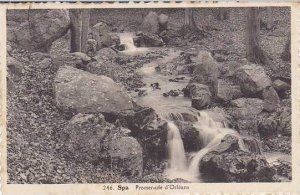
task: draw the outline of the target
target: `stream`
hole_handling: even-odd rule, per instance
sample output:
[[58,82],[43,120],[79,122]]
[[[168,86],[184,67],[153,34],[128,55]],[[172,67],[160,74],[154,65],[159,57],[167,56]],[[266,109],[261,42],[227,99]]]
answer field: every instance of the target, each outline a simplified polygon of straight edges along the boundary
[[[180,55],[180,51],[174,49],[170,49],[167,56],[158,59],[146,64],[138,70],[138,74],[142,76],[142,81],[147,85],[139,89],[147,91],[147,95],[143,96],[133,96],[133,99],[140,105],[146,107],[150,107],[154,109],[161,119],[167,121],[168,131],[168,140],[167,144],[168,150],[168,165],[165,174],[169,179],[181,178],[191,182],[202,182],[201,176],[199,170],[199,164],[204,155],[211,151],[218,146],[226,135],[233,135],[239,138],[241,137],[236,131],[226,127],[226,124],[214,121],[205,110],[200,111],[191,107],[191,100],[181,95],[174,97],[164,97],[163,94],[172,90],[181,90],[186,87],[191,77],[184,75],[184,79],[177,82],[170,82],[169,79],[180,75],[165,75],[155,70],[156,66],[170,62]],[[193,125],[197,130],[201,139],[202,147],[198,152],[191,154],[186,154],[180,132],[173,120],[184,120],[181,113],[187,113],[197,117],[198,121],[193,123]],[[149,51],[145,48],[139,48],[135,47],[130,33],[125,33],[120,36],[121,43],[126,45],[126,49],[123,54],[130,55],[134,55],[147,52]],[[248,152],[250,148],[246,146],[243,139],[239,139],[240,148]],[[159,88],[153,88],[152,83],[159,83]],[[270,155],[272,159],[270,161],[277,159],[278,155]],[[261,149],[258,147],[259,153]]]

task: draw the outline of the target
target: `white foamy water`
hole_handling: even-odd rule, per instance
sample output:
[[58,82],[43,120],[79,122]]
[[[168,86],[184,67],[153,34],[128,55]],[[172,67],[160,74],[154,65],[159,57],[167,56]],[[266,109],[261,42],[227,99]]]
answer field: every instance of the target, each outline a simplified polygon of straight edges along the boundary
[[125,50],[120,52],[126,55],[136,55],[141,54],[147,52],[148,49],[147,48],[137,47],[134,45],[133,36],[133,34],[131,33],[120,33],[118,34],[120,38],[120,43],[125,45]]
[[178,127],[172,121],[168,121],[168,136],[167,140],[168,140],[167,146],[168,144],[169,162],[169,167],[173,169],[174,170],[181,172],[181,171],[185,171],[187,167],[187,160],[185,154],[183,143]]
[[[167,144],[168,154],[168,165],[165,171],[166,176],[171,179],[180,178],[193,182],[202,182],[199,168],[199,164],[204,156],[209,152],[215,149],[226,135],[233,135],[239,138],[239,145],[242,150],[248,151],[249,147],[245,145],[244,141],[242,140],[237,132],[231,129],[227,128],[227,125],[221,122],[214,121],[206,111],[199,111],[191,107],[191,100],[183,96],[171,97],[163,97],[163,93],[176,89],[184,89],[190,80],[186,75],[184,79],[178,82],[170,82],[169,80],[173,76],[167,76],[155,71],[155,67],[159,64],[167,63],[172,61],[179,55],[179,51],[170,51],[168,56],[154,61],[148,64],[146,64],[137,72],[143,77],[142,81],[147,85],[141,89],[146,90],[147,95],[142,97],[136,96],[134,98],[139,105],[147,107],[152,107],[161,118],[167,121],[168,129],[168,140]],[[192,154],[188,154],[185,152],[184,145],[180,132],[174,121],[179,120],[184,120],[182,113],[186,113],[195,117],[199,120],[193,124],[197,130],[201,139],[202,149]],[[150,85],[155,82],[159,83],[159,89],[153,89]]]
[[[168,147],[169,159],[168,168],[165,172],[168,177],[172,179],[176,178],[180,178],[185,179],[192,182],[201,182],[201,176],[199,170],[199,164],[204,156],[209,152],[216,148],[221,142],[223,138],[227,135],[232,135],[239,136],[234,130],[226,128],[219,123],[214,121],[207,113],[203,112],[195,111],[199,112],[198,117],[198,122],[195,123],[194,126],[198,131],[201,141],[202,145],[202,149],[197,152],[188,160],[187,160],[182,139],[178,128],[173,121],[168,121]],[[181,115],[178,112],[177,115]],[[178,117],[179,119],[184,117]]]
[[202,149],[197,152],[195,156],[192,159],[189,165],[188,171],[189,173],[195,181],[200,178],[199,165],[199,164],[204,156],[209,152],[216,148],[221,142],[223,138],[227,135],[233,135],[238,136],[236,132],[233,130],[225,127],[222,123],[216,122],[206,113],[202,111],[203,112],[199,112],[198,121],[194,126],[198,131],[200,136],[202,145]]

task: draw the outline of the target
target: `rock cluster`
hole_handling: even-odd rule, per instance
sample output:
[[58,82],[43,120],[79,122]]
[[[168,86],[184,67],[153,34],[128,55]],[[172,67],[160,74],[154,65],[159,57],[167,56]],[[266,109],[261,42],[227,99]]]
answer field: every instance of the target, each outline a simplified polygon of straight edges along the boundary
[[14,28],[9,28],[8,37],[8,41],[14,42],[25,49],[32,51],[45,51],[43,52],[49,51],[52,42],[59,38],[65,34],[66,34],[69,28],[70,24],[70,19],[67,10],[58,10],[52,9],[54,10],[48,10],[40,11],[42,10],[31,11],[29,15],[29,20],[20,24],[20,25]]
[[[184,90],[185,96],[190,97],[192,107],[201,110],[212,107],[217,104],[227,107],[227,112],[234,118],[233,127],[238,130],[241,134],[254,136],[257,138],[268,136],[272,134],[273,136],[278,134],[277,128],[284,125],[279,125],[278,122],[282,124],[288,120],[287,106],[283,106],[284,113],[281,110],[282,104],[281,99],[286,97],[286,92],[290,89],[290,85],[284,81],[279,79],[272,80],[267,74],[263,66],[249,63],[245,61],[245,65],[234,65],[225,70],[226,66],[216,62],[209,52],[205,51],[199,51],[198,54],[191,55],[191,61],[196,64],[190,82]],[[281,115],[285,119],[280,118]],[[280,134],[284,134],[281,130]]]
[[136,32],[136,37],[134,37],[134,42],[137,47],[157,47],[162,46],[165,44],[162,38],[162,33],[167,31],[168,29],[168,24],[169,18],[167,15],[163,14],[158,15],[156,12],[150,11],[144,18],[142,23],[140,27],[140,32]]

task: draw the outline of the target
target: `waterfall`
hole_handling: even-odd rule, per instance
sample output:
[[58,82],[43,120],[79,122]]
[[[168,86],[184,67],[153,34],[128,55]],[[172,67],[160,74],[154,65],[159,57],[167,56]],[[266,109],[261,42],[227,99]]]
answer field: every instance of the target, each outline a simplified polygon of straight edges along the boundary
[[175,123],[169,120],[168,119],[167,125],[168,123],[168,135],[167,139],[168,155],[168,166],[165,172],[168,178],[173,179],[180,178],[185,179],[189,181],[195,180],[187,170],[188,170],[188,165],[185,151],[182,139],[178,128],[175,124]]
[[198,122],[193,126],[198,130],[202,145],[202,149],[196,153],[196,154],[192,159],[189,165],[188,171],[195,179],[199,177],[199,164],[204,156],[209,152],[219,145],[224,137],[229,134],[233,134],[235,135],[237,134],[234,130],[226,128],[226,124],[214,121],[209,115],[208,113],[204,112],[199,112],[198,118]]
[[133,34],[131,33],[119,33],[120,43],[124,45],[125,47],[125,51],[120,52],[122,53],[132,55],[133,55],[145,52],[148,49],[144,48],[139,48],[134,45],[133,36]]
[[[202,149],[197,152],[191,159],[189,163],[187,161],[184,148],[182,139],[178,128],[175,123],[169,120],[168,123],[168,142],[169,162],[169,166],[166,172],[170,178],[180,178],[188,180],[188,181],[197,182],[201,181],[199,170],[199,164],[204,156],[209,152],[219,145],[224,137],[229,134],[232,135],[239,136],[237,132],[229,128],[225,128],[226,124],[214,121],[206,112],[198,112],[198,116],[197,114],[198,121],[192,125],[197,129],[202,145]],[[174,119],[183,119],[180,113],[170,113],[169,118]],[[246,148],[243,142],[240,142],[242,148]]]
[[121,44],[124,44],[125,45],[125,49],[128,50],[136,50],[137,48],[134,44],[134,43],[133,39],[132,34],[128,33],[121,33],[120,36],[120,40]]
[[168,121],[168,135],[167,139],[168,141],[167,146],[168,144],[169,162],[169,168],[175,171],[185,171],[187,167],[187,160],[185,154],[185,152],[182,139],[178,128],[174,123],[175,122]]

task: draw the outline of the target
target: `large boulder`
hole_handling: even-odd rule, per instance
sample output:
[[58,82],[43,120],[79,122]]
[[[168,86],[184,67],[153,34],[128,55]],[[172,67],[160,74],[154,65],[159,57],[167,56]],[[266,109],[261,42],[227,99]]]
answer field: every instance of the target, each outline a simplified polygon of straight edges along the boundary
[[233,109],[232,116],[237,119],[246,118],[250,118],[255,117],[260,113],[263,111],[264,105],[264,101],[260,99],[256,98],[238,98],[240,99],[232,100],[230,103]]
[[267,161],[264,157],[260,155],[261,153],[258,142],[254,138],[249,138],[241,137],[238,135],[229,134],[224,136],[220,144],[209,152],[203,156],[199,165],[199,170],[202,174],[202,178],[207,182],[262,182],[273,181],[273,176],[275,173],[274,169],[269,165]]
[[142,148],[135,138],[131,137],[119,137],[121,138],[113,139],[109,145],[108,154],[111,161],[111,166],[112,170],[119,172],[123,175],[136,177],[137,176],[142,176],[143,170],[143,153]]
[[166,150],[167,136],[168,132],[167,125],[166,121],[160,120],[154,120],[148,124],[140,131],[136,134],[137,138],[142,146],[143,148],[144,154],[146,157],[146,159],[151,158],[151,159],[155,159],[160,161],[166,158],[167,151]]
[[251,65],[245,65],[237,69],[235,73],[235,76],[237,80],[240,85],[242,91],[246,96],[251,97],[259,97],[261,96],[261,92],[267,87],[272,85],[272,83],[271,79],[267,76],[265,71],[263,67],[258,65],[253,64]]
[[240,150],[236,150],[230,151],[220,152],[212,152],[205,155],[202,160],[200,164],[200,169],[202,173],[202,178],[208,182],[272,182],[275,171],[269,164],[263,156],[252,153],[245,152]]
[[167,138],[167,134],[166,121],[160,119],[152,108],[145,107],[135,106],[133,110],[129,110],[115,114],[111,115],[106,115],[107,122],[112,122],[118,126],[125,127],[131,130],[131,135],[135,137],[139,142],[143,149],[145,157],[150,157],[153,159],[163,159],[166,155],[166,146],[165,146]]
[[262,93],[262,97],[264,101],[264,110],[266,110],[268,112],[274,112],[279,104],[280,103],[280,99],[276,91],[272,86],[269,86],[265,88]]
[[204,156],[199,164],[199,169],[202,174],[203,179],[208,182],[234,182],[273,181],[273,176],[275,173],[274,169],[272,168],[264,157],[260,155],[261,153],[258,144],[256,140],[252,138],[246,138],[235,135],[225,135],[220,144],[211,151]]
[[113,45],[113,40],[110,34],[111,33],[111,29],[107,24],[103,22],[100,22],[96,24],[91,28],[91,34],[92,34],[91,38],[95,40],[96,40],[97,44],[97,50],[99,50],[102,48],[108,47],[112,45]]
[[218,66],[217,62],[213,59],[210,53],[206,51],[200,51],[195,59],[192,59],[197,62],[198,62],[195,68],[194,67],[193,77],[190,82],[193,82],[203,84],[208,86],[210,91],[212,95],[212,97],[215,97],[217,93],[218,83],[218,77],[219,75]]
[[105,139],[108,135],[115,127],[104,120],[104,116],[101,114],[82,114],[80,113],[71,118],[71,119],[66,126],[60,133],[64,143],[66,151],[64,152],[67,157],[78,162],[86,163],[84,162],[96,163],[100,159],[105,157],[105,153],[104,149],[106,145]]
[[233,124],[234,128],[238,130],[242,135],[248,135],[253,136],[259,138],[258,127],[258,115],[262,113],[264,106],[264,101],[260,99],[256,98],[238,98],[240,99],[232,100],[230,103],[231,107],[227,109],[229,113],[233,118]]
[[98,76],[72,67],[64,66],[59,69],[55,79],[55,99],[57,104],[62,110],[75,112],[82,113],[118,113],[127,110],[133,109],[131,98],[127,95],[125,91],[111,79],[105,76]]
[[58,10],[52,9],[54,10],[32,10],[29,15],[29,20],[20,24],[17,27],[8,29],[8,40],[16,43],[25,49],[32,51],[40,51],[45,52],[49,51],[51,44],[56,40],[64,35],[68,31],[70,24],[70,19],[67,10]]
[[159,47],[164,45],[164,43],[162,39],[162,38],[155,34],[147,33],[143,33],[142,36],[142,44],[146,47]]
[[185,96],[187,96],[191,98],[192,103],[192,107],[193,107],[199,110],[204,109],[210,106],[211,102],[211,94],[208,86],[202,84],[196,83],[189,83],[185,89]]
[[159,29],[159,27],[158,16],[156,12],[154,12],[150,11],[146,17],[144,18],[141,26],[141,30],[145,33],[155,34],[158,33]]
[[186,152],[197,151],[199,151],[201,148],[201,139],[199,133],[199,131],[189,122],[181,121],[177,121],[175,122],[180,132],[181,137],[183,141],[184,147]]
[[216,99],[221,102],[226,102],[230,101],[234,99],[240,98],[242,97],[242,93],[239,85],[234,85],[234,83],[228,80],[223,79],[219,79],[218,82],[217,92]]

